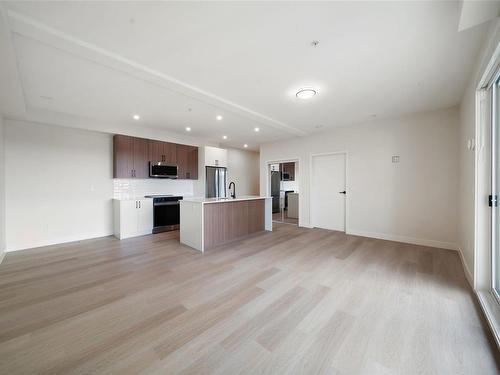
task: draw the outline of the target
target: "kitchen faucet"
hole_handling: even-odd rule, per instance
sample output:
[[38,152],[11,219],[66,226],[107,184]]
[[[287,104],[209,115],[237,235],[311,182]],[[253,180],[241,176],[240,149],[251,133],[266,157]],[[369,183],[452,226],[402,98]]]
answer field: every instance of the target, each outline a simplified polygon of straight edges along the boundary
[[233,186],[233,190],[231,194],[231,198],[234,199],[236,198],[235,185],[235,183],[234,182],[230,182],[229,185],[228,189],[230,190],[231,189],[231,185]]

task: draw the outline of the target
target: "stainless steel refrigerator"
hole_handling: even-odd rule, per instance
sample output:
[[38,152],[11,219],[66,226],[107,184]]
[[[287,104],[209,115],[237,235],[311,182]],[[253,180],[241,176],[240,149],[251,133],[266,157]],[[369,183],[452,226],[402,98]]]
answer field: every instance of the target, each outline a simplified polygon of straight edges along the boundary
[[281,172],[277,171],[272,171],[271,174],[271,185],[272,207],[272,212],[275,213],[280,212],[280,194],[281,176]]
[[206,198],[223,198],[227,197],[226,188],[227,169],[224,167],[216,167],[206,166]]

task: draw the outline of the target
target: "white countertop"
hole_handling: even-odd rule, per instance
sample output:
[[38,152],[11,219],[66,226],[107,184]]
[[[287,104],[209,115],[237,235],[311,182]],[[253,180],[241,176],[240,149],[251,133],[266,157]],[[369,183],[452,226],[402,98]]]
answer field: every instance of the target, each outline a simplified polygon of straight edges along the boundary
[[192,197],[188,197],[184,198],[181,202],[189,202],[205,204],[210,203],[221,203],[239,201],[251,200],[266,199],[271,199],[271,197],[257,196],[242,196],[234,199],[232,198],[214,198]]
[[129,197],[123,198],[125,197],[119,198],[113,198],[113,200],[120,201],[127,201],[138,200],[142,200],[153,199],[151,198],[147,198],[143,196],[139,196],[137,197]]
[[[142,196],[130,197],[123,197],[113,198],[113,200],[120,201],[124,201],[141,200],[146,200],[155,198],[153,197],[145,197],[143,194]],[[165,194],[165,196],[174,196],[172,195],[178,196],[182,196],[182,194],[177,194],[179,195],[173,194]],[[194,197],[190,196],[184,196],[183,200],[184,199],[190,199]],[[154,194],[157,195],[162,195],[160,194]]]

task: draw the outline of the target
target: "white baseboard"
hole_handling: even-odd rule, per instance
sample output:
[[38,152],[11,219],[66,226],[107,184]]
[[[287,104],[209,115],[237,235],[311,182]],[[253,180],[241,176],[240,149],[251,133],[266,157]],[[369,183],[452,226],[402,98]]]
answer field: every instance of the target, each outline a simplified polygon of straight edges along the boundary
[[474,290],[474,280],[473,275],[468,266],[465,260],[462,249],[460,246],[458,249],[459,255],[462,265],[467,280],[472,289]]
[[387,234],[382,233],[370,232],[355,230],[350,230],[345,234],[355,235],[365,237],[380,239],[411,244],[438,248],[458,251],[458,246],[456,243],[416,238],[397,235]]
[[76,236],[63,238],[63,239],[44,241],[39,242],[26,245],[17,246],[11,247],[6,249],[5,252],[10,252],[26,250],[36,248],[56,245],[74,242],[105,237],[113,235],[113,231],[107,232],[92,234]]
[[477,297],[493,336],[495,341],[497,345],[497,349],[500,350],[500,309],[497,302],[493,296],[489,291],[474,291]]

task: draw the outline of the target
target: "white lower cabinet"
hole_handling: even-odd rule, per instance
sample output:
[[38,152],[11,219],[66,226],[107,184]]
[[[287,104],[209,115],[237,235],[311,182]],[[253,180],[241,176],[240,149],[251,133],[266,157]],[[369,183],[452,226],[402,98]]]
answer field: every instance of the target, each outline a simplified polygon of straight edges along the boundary
[[139,199],[137,200],[114,200],[114,236],[120,239],[128,238],[152,233],[153,225],[153,204],[152,199]]

